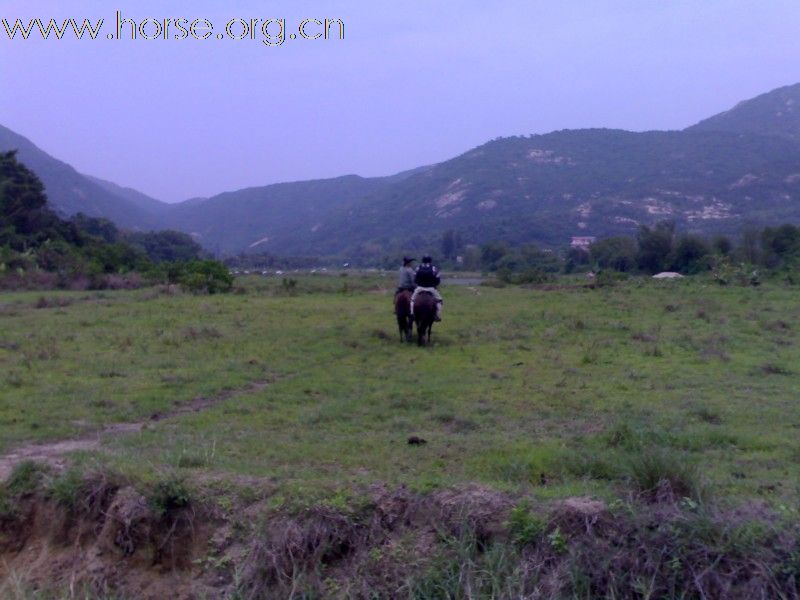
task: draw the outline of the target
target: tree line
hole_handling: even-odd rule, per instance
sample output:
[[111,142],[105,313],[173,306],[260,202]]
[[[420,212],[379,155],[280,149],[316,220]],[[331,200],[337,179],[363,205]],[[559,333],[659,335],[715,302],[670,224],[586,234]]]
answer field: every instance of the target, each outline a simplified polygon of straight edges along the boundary
[[800,227],[790,224],[771,227],[745,229],[736,239],[721,234],[710,238],[690,233],[678,233],[673,222],[665,221],[652,226],[640,226],[636,237],[618,236],[597,240],[582,257],[571,251],[570,257],[575,265],[583,263],[597,269],[609,269],[621,272],[638,272],[652,274],[667,270],[688,274],[717,271],[731,264],[744,265],[792,276],[800,264]]
[[180,283],[192,289],[212,292],[230,289],[232,280],[225,265],[209,258],[191,236],[176,231],[132,232],[119,229],[110,220],[78,214],[70,219],[63,219],[48,206],[44,187],[37,175],[17,160],[15,151],[0,153],[0,287],[26,287],[99,288],[119,286],[127,287],[142,283]]
[[572,248],[561,251],[544,249],[532,244],[514,246],[498,241],[475,245],[462,245],[457,232],[445,232],[441,239],[442,262],[450,268],[496,273],[501,280],[519,283],[534,283],[546,281],[558,273],[593,272],[609,271],[628,274],[654,274],[664,271],[674,271],[686,275],[708,272],[722,282],[736,277],[736,273],[751,273],[756,270],[779,275],[792,282],[800,279],[800,227],[790,224],[760,228],[747,228],[734,237],[724,235],[706,236],[678,231],[673,221],[663,221],[651,226],[641,225],[635,235],[610,237],[597,240],[587,248]]

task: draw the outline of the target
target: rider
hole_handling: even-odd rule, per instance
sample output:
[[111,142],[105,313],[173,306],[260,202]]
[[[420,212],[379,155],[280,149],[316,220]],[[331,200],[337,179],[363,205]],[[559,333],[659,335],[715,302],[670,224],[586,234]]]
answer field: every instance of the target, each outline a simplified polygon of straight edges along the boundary
[[405,256],[403,258],[403,264],[399,272],[398,286],[395,295],[406,290],[414,292],[416,286],[414,282],[415,275],[415,271],[412,264],[417,259]]
[[430,293],[436,299],[436,310],[435,321],[441,321],[443,300],[440,294],[436,288],[441,282],[438,268],[432,264],[432,260],[431,256],[424,256],[421,263],[416,269],[414,281],[417,286],[412,296],[411,303],[411,312],[413,312],[414,303],[418,294],[424,292]]

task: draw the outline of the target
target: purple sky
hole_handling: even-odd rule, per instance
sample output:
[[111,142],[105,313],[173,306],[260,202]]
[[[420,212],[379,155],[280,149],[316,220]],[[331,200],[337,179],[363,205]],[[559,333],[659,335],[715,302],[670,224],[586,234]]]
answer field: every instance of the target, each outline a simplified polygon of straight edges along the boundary
[[287,41],[282,47],[266,47],[259,41],[132,40],[8,40],[0,28],[0,122],[78,169],[171,202],[266,183],[348,174],[382,175],[450,158],[495,137],[591,126],[636,129],[680,129],[756,94],[800,81],[800,4],[795,0],[746,1],[714,0],[543,1],[539,0],[306,1],[134,1],[3,0],[0,18],[105,18],[107,32],[113,30],[115,9],[132,18],[206,18],[220,29],[232,18],[286,18],[289,29],[305,18],[340,18],[346,23],[345,41]]

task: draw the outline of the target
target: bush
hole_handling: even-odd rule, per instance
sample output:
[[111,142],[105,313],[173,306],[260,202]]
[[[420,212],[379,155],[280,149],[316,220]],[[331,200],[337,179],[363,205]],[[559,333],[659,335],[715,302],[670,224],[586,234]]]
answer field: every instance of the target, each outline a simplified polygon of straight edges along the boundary
[[638,244],[637,263],[640,269],[654,274],[665,270],[668,264],[674,248],[675,226],[674,222],[666,221],[658,223],[655,227],[640,226],[637,238]]
[[508,529],[511,540],[518,546],[535,545],[544,535],[546,528],[546,521],[531,512],[530,507],[527,503],[520,503],[511,510],[508,520],[506,524]]
[[765,261],[768,267],[774,268],[783,264],[797,264],[800,259],[800,227],[789,224],[785,224],[775,228],[768,227],[764,229],[761,235],[761,245],[765,255]]
[[186,507],[190,504],[191,498],[191,494],[187,485],[183,478],[173,475],[169,475],[156,482],[151,493],[148,498],[148,502],[155,512],[163,516],[174,510]]
[[189,261],[201,258],[203,251],[190,235],[172,230],[162,230],[164,231],[127,233],[125,237],[126,241],[139,251],[145,253],[153,262],[172,262]]
[[611,270],[603,270],[596,274],[594,281],[594,285],[597,287],[611,287],[628,279],[628,277],[625,273]]
[[636,266],[637,247],[634,239],[624,236],[618,236],[605,239],[599,240],[592,244],[590,248],[590,253],[591,259],[597,266],[599,270],[611,269],[622,272],[629,272],[634,270]]
[[685,234],[680,237],[673,253],[671,266],[672,270],[688,274],[694,274],[703,271],[708,270],[709,266],[708,258],[710,250],[705,240],[701,237],[696,235]]
[[[283,292],[289,295],[296,295],[297,291],[297,280],[292,278],[283,278],[281,282]],[[347,285],[345,281],[344,287],[346,288]]]
[[233,285],[233,277],[223,263],[215,260],[203,260],[199,261],[192,261],[184,265],[178,281],[189,290],[195,292],[206,292],[210,294],[229,292]]
[[752,266],[744,263],[733,264],[727,257],[717,258],[712,267],[712,277],[719,285],[738,285],[746,287],[752,286],[753,287],[760,285],[761,281],[758,270]]

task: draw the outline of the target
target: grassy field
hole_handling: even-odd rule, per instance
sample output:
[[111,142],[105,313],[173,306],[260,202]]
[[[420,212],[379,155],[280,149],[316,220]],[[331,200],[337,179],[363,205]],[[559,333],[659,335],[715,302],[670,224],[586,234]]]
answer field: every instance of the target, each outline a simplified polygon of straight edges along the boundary
[[[240,294],[199,296],[161,291],[10,293],[0,297],[0,453],[25,443],[79,436],[110,423],[145,420],[201,397],[224,399],[204,411],[153,421],[138,434],[104,437],[101,450],[76,456],[77,461],[99,462],[131,476],[147,478],[169,469],[197,478],[221,475],[265,478],[276,492],[276,500],[319,498],[347,500],[353,490],[377,482],[423,491],[468,482],[545,499],[586,494],[613,500],[626,480],[636,476],[636,461],[654,452],[677,468],[697,469],[713,495],[734,501],[762,499],[777,509],[794,513],[800,502],[797,483],[800,470],[800,363],[798,290],[770,284],[757,288],[721,287],[703,279],[666,282],[637,279],[611,288],[589,289],[572,282],[546,289],[446,286],[445,320],[434,329],[434,346],[425,349],[399,343],[391,309],[392,281],[387,277],[302,277],[292,289],[273,279],[239,279]],[[411,434],[426,439],[425,445],[407,445]]]

